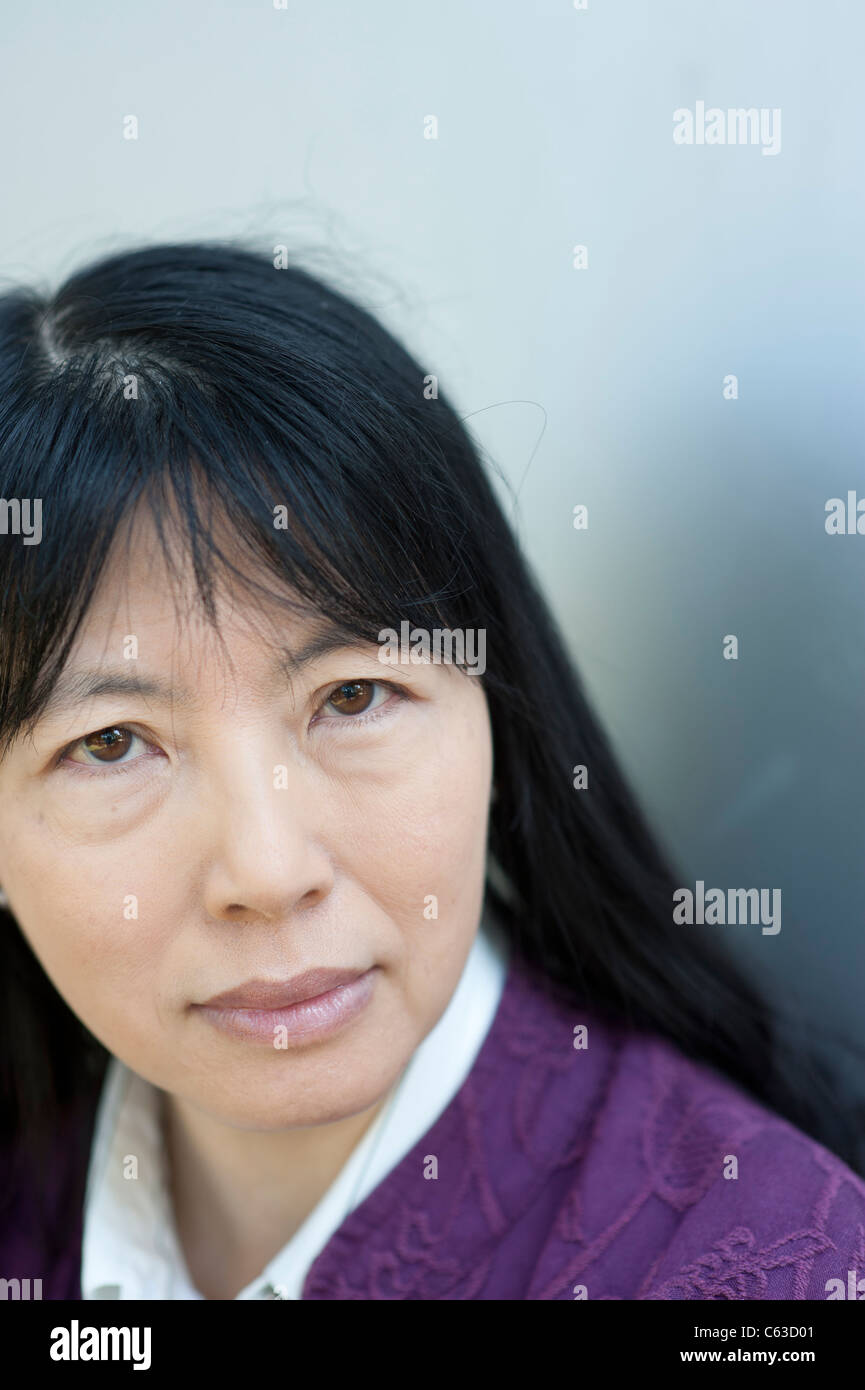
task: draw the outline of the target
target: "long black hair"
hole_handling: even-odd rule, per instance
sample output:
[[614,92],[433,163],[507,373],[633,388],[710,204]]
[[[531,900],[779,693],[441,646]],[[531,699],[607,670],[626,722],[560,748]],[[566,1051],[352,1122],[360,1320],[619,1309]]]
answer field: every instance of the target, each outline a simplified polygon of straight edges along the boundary
[[[370,641],[407,619],[416,627],[486,632],[485,686],[493,734],[496,793],[490,812],[490,893],[514,948],[575,1002],[668,1038],[684,1053],[711,1066],[863,1171],[859,1124],[832,1096],[832,1074],[709,935],[712,929],[675,925],[673,891],[687,881],[668,861],[629,788],[507,522],[474,443],[441,388],[368,310],[299,265],[275,265],[267,256],[236,242],[153,246],[108,256],[71,277],[53,297],[18,287],[0,297],[0,490],[3,498],[43,499],[41,543],[0,542],[0,756],[33,726],[66,659],[111,546],[141,500],[149,506],[167,547],[170,515],[182,527],[203,609],[214,622],[213,586],[219,567],[246,583],[248,569],[234,566],[241,552],[274,581],[272,596],[292,594],[357,640]],[[98,1083],[109,1055],[60,998],[9,912],[0,915],[0,1115],[3,1136],[29,1161],[51,1134],[58,1115]],[[217,515],[231,519],[231,555],[218,539]],[[573,787],[575,765],[587,767],[588,787]],[[274,527],[274,508],[285,507],[286,527]]]

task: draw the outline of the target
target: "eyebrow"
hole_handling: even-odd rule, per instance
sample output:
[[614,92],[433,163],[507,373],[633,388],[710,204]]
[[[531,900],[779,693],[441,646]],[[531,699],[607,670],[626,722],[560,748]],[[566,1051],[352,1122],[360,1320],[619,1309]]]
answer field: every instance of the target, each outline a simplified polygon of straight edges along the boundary
[[[127,670],[96,670],[69,671],[60,676],[40,715],[40,721],[56,713],[101,696],[135,696],[187,708],[195,704],[196,696],[184,687],[175,687],[161,678],[142,676]],[[317,659],[334,651],[360,648],[371,644],[362,642],[356,635],[332,625],[295,651],[286,647],[280,648],[271,668],[274,674],[281,674],[290,679]]]

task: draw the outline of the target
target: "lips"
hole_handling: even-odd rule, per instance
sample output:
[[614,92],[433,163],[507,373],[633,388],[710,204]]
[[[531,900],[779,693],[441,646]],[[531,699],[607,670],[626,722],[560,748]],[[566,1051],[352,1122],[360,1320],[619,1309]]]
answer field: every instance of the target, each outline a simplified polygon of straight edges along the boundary
[[322,968],[306,971],[286,981],[253,980],[192,1007],[192,1012],[202,1021],[233,1041],[269,1047],[278,1058],[287,1047],[295,1051],[328,1041],[350,1025],[370,1006],[380,974],[378,965],[365,970]]
[[317,968],[306,971],[284,982],[261,980],[253,980],[204,1001],[200,1007],[222,1009],[277,1010],[310,1000],[343,986],[350,985],[367,972],[362,969]]

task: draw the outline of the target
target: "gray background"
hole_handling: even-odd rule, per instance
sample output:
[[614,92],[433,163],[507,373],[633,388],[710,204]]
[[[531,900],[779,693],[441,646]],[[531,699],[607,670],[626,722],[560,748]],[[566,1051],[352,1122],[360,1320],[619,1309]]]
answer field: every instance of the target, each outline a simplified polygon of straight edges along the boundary
[[[784,924],[776,937],[751,926],[719,927],[782,998],[865,1037],[860,999],[863,968],[863,536],[826,536],[825,501],[865,487],[861,447],[865,279],[862,54],[865,8],[838,0],[591,0],[583,13],[568,0],[324,1],[320,4],[160,0],[137,6],[55,0],[6,12],[0,277],[48,285],[97,254],[153,240],[244,235],[269,251],[277,244],[363,299],[429,365],[517,496],[504,500],[564,628],[586,682],[643,803],[694,884],[782,888]],[[782,108],[780,153],[765,157],[758,146],[675,146],[672,111],[696,104]],[[724,634],[740,637],[740,660],[721,659]],[[572,529],[575,503],[589,504],[589,531]],[[724,374],[739,376],[739,400],[722,399]],[[571,268],[575,243],[588,245],[589,269]],[[123,118],[138,116],[139,139],[123,140]],[[423,139],[423,119],[438,117],[438,140]]]

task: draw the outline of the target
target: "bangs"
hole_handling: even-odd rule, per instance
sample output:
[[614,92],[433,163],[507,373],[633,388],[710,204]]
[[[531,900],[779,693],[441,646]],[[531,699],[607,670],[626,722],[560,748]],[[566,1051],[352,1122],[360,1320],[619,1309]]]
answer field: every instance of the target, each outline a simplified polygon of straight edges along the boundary
[[[377,642],[379,632],[406,619],[427,629],[479,625],[477,551],[465,476],[471,473],[471,447],[456,417],[442,400],[424,398],[422,369],[364,312],[297,270],[290,279],[250,252],[214,252],[224,276],[187,266],[174,290],[156,275],[161,249],[118,259],[126,271],[124,293],[104,281],[121,272],[114,260],[83,275],[102,287],[98,298],[76,277],[47,308],[31,295],[21,294],[5,310],[26,345],[17,373],[6,381],[1,421],[3,498],[42,499],[42,536],[36,545],[5,536],[0,547],[0,753],[37,722],[72,647],[110,553],[132,537],[140,506],[149,507],[169,572],[180,580],[179,555],[187,555],[195,581],[194,599],[217,628],[215,595],[222,577],[343,633],[350,642]],[[233,307],[237,277],[249,280],[247,302]],[[168,248],[176,271],[178,248]]]

